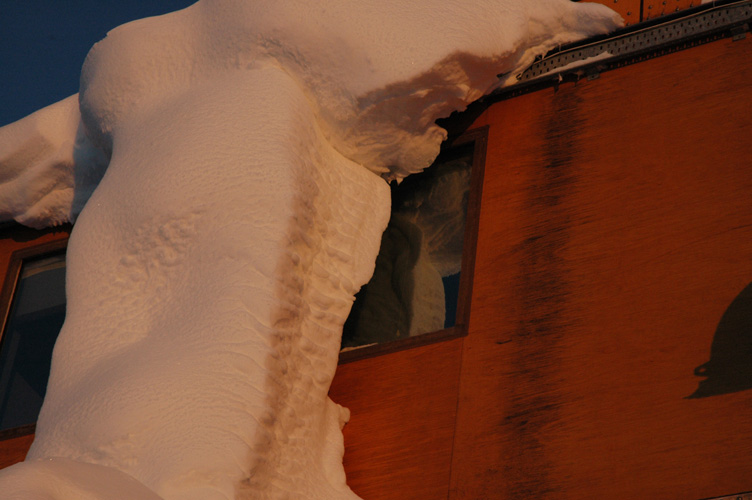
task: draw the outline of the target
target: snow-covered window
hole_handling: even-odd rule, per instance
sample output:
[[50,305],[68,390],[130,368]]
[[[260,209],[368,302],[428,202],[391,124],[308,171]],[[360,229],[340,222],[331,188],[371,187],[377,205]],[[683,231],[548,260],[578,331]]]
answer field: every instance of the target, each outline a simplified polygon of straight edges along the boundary
[[0,438],[32,432],[46,391],[49,374],[52,349],[65,317],[65,263],[64,242],[33,247],[14,253],[4,283],[0,305],[3,322],[0,340]]
[[477,229],[477,218],[486,140],[486,129],[478,129],[449,142],[432,166],[421,173],[409,176],[400,184],[392,183],[392,212],[389,224],[383,236],[373,277],[359,292],[350,315],[345,324],[342,346],[346,348],[403,340],[395,346],[412,344],[417,336],[424,340],[462,333],[469,310],[472,269]]

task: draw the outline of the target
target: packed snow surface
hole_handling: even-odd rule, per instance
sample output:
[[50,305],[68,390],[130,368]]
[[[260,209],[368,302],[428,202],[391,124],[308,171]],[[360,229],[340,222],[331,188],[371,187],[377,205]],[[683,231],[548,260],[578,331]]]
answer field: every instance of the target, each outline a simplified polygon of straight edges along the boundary
[[8,499],[161,498],[168,500],[261,499],[356,499],[345,483],[341,426],[348,414],[326,395],[336,367],[341,330],[355,293],[370,275],[389,212],[389,189],[382,178],[398,179],[430,165],[445,134],[434,122],[496,87],[498,73],[517,72],[551,47],[618,27],[622,20],[606,7],[559,0],[486,0],[473,2],[329,0],[325,2],[203,0],[184,10],[122,25],[93,47],[83,67],[79,94],[0,129],[0,217],[35,226],[54,225],[79,215],[68,248],[67,319],[55,348],[48,391],[28,461],[0,473],[0,489]]

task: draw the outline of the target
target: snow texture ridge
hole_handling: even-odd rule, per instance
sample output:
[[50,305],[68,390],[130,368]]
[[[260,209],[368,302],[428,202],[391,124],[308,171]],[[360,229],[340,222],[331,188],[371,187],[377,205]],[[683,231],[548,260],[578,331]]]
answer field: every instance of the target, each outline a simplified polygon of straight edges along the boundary
[[389,188],[382,178],[398,179],[429,166],[446,134],[433,121],[470,103],[499,84],[496,74],[519,70],[552,46],[616,28],[622,20],[606,7],[559,0],[488,0],[472,3],[330,0],[326,2],[203,0],[182,11],[122,25],[93,47],[84,65],[79,94],[0,129],[0,217],[39,227],[78,218],[69,242],[66,321],[55,348],[48,390],[28,461],[0,472],[0,490],[13,492],[12,499],[162,498],[166,500],[291,499],[332,500],[358,498],[345,484],[341,427],[349,415],[326,396],[336,368],[342,327],[356,292],[369,279],[389,213]]

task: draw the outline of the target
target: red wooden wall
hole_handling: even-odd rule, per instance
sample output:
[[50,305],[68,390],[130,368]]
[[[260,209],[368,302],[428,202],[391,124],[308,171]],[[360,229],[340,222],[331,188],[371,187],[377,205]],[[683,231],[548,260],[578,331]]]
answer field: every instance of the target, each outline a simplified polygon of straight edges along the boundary
[[[752,490],[752,390],[722,393],[730,375],[743,385],[752,361],[749,294],[741,293],[752,281],[752,40],[723,41],[602,74],[600,79],[561,86],[493,104],[475,123],[490,126],[469,332],[465,338],[340,366],[331,397],[353,410],[352,422],[345,428],[347,474],[354,490],[367,499],[442,499],[613,498],[697,499]],[[689,399],[703,379],[694,370],[711,360],[712,344],[715,371],[704,385],[713,396]],[[722,372],[729,365],[737,374]]]

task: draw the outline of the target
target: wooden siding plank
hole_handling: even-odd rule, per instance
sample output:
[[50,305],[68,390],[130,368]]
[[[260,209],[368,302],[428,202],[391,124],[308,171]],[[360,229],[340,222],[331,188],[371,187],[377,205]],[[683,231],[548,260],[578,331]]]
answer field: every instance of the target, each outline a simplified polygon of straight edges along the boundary
[[[495,104],[478,122],[490,124],[470,327],[464,346],[458,416],[452,468],[451,499],[601,498],[697,499],[752,490],[752,391],[747,390],[688,400],[702,379],[694,371],[711,358],[711,343],[727,364],[737,350],[746,365],[752,364],[751,327],[737,310],[752,310],[744,291],[752,280],[752,141],[752,41],[722,41],[602,74],[601,79],[550,89]],[[725,331],[724,320],[734,308],[741,321],[736,330]]]
[[351,409],[352,419],[344,428],[346,452],[344,460],[348,483],[357,494],[368,500],[422,500],[447,499],[448,493],[452,443],[455,424],[462,338],[452,340],[340,365],[329,395],[333,400]]

